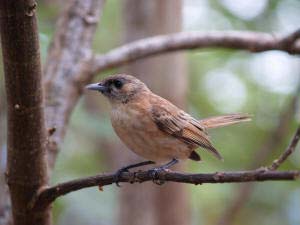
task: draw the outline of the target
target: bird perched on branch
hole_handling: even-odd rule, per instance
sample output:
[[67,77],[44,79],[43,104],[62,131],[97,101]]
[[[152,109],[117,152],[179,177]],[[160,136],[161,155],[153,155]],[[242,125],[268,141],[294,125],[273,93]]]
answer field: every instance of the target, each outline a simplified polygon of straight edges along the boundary
[[132,76],[123,74],[119,74],[110,76],[100,82],[86,86],[87,89],[98,91],[108,98],[111,105],[111,111],[110,113],[112,126],[119,137],[134,153],[150,161],[142,162],[124,167],[119,170],[119,175],[123,172],[131,168],[154,163],[163,165],[152,170],[155,172],[166,169],[181,160],[189,159],[197,161],[201,160],[200,156],[195,150],[199,147],[207,150],[219,159],[222,159],[221,155],[211,143],[207,131],[208,129],[225,126],[251,120],[248,114],[233,114],[208,118],[207,119],[197,120],[165,99],[153,93],[143,82]]

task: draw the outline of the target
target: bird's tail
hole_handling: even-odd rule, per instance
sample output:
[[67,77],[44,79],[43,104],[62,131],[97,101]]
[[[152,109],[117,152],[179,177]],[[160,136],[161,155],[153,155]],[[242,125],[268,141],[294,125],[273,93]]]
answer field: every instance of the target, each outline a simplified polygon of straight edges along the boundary
[[228,115],[212,117],[203,119],[199,121],[203,127],[204,126],[207,129],[218,128],[216,127],[221,127],[238,123],[242,122],[251,121],[251,115],[245,114],[235,113],[237,114],[228,114]]

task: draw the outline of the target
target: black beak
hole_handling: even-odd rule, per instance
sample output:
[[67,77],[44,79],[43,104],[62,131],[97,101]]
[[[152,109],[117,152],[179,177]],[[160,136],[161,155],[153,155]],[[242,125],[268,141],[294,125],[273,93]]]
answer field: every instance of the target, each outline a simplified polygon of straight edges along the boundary
[[106,91],[107,91],[107,87],[100,83],[93,83],[95,84],[90,84],[86,86],[86,89],[91,90],[93,90],[98,91],[102,93]]

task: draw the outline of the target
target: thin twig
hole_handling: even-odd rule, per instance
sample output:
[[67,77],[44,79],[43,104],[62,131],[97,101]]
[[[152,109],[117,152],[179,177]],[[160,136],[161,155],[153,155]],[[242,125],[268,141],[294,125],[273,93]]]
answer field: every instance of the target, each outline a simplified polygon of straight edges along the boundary
[[271,166],[268,167],[268,169],[273,171],[276,170],[295,150],[298,142],[300,138],[300,128],[299,126],[292,140],[286,150],[281,154],[279,158],[274,160]]

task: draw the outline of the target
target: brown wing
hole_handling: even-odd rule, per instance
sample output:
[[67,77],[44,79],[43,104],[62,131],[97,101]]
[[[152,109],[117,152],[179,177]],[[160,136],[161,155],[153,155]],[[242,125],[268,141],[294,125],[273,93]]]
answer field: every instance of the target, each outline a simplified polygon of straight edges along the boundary
[[187,144],[199,146],[203,148],[208,150],[215,155],[218,159],[222,159],[221,155],[218,152],[212,145],[209,140],[209,138],[203,126],[196,120],[188,114],[172,105],[169,107],[162,105],[152,105],[152,108],[151,112],[152,118],[160,130],[169,134],[179,139]]

